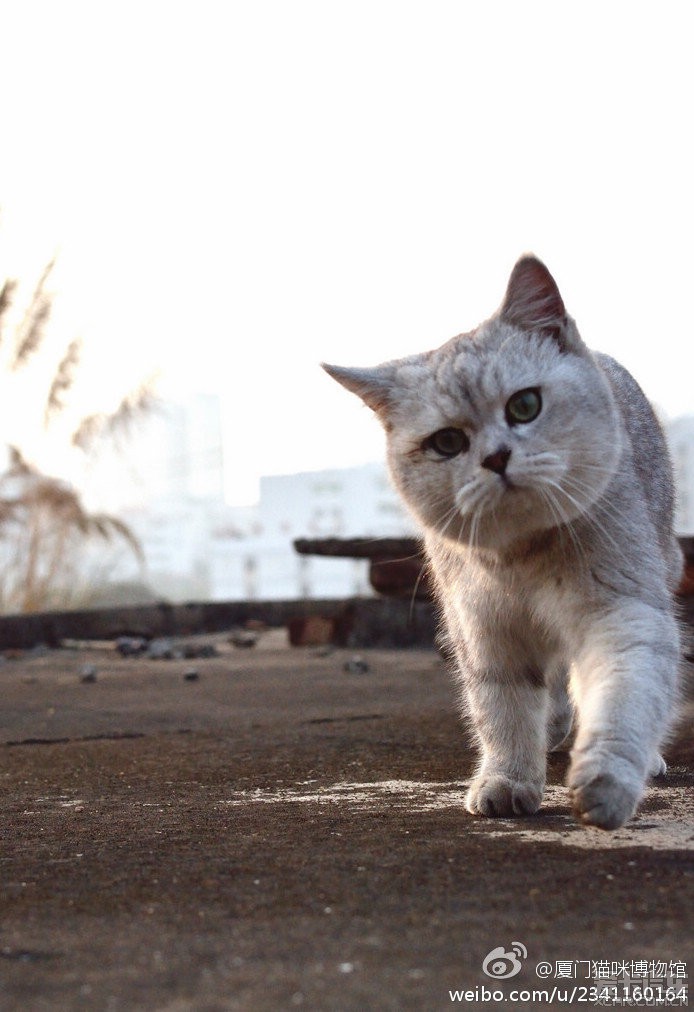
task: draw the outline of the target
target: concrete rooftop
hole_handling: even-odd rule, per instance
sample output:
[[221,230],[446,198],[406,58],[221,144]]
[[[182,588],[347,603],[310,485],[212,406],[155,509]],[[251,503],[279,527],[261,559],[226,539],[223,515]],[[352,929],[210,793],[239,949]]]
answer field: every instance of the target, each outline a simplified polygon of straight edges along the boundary
[[[564,984],[556,964],[571,964],[574,984],[587,986],[590,961],[691,961],[694,887],[694,750],[689,713],[669,754],[670,773],[651,787],[637,819],[614,835],[580,827],[572,820],[562,784],[567,758],[553,758],[546,800],[538,817],[515,820],[476,820],[464,812],[461,799],[474,762],[457,716],[452,681],[434,651],[361,651],[367,670],[346,650],[289,649],[280,630],[263,635],[255,649],[234,648],[221,634],[204,640],[217,646],[217,657],[160,661],[119,655],[111,642],[19,653],[0,664],[2,765],[0,877],[0,1009],[311,1010],[447,1009],[454,989],[472,989],[467,1007],[495,1007],[480,1000],[480,988],[547,988]],[[519,942],[528,952],[518,976],[496,981],[481,970],[490,950]],[[553,969],[548,980],[537,975],[541,961]]]

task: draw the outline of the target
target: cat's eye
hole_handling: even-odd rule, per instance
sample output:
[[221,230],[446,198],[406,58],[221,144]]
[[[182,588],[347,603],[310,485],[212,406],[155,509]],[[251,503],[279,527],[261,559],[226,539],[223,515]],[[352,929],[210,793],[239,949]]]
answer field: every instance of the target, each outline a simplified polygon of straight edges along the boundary
[[539,388],[527,388],[513,394],[507,402],[505,410],[506,419],[509,425],[523,424],[531,422],[538,417],[543,406]]
[[468,450],[470,445],[469,439],[463,430],[452,427],[446,427],[434,433],[425,441],[424,446],[431,449],[437,454],[443,458],[451,458]]

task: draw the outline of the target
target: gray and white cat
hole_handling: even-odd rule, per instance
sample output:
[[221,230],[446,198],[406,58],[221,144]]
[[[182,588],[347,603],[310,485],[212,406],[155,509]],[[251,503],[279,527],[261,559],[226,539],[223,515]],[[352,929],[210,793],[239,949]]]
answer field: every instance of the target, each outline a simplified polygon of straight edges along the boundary
[[567,313],[554,280],[540,260],[526,255],[515,265],[501,309],[486,322],[433,351],[365,369],[324,366],[328,373],[374,409],[387,433],[389,467],[396,487],[422,528],[450,650],[455,657],[466,706],[479,743],[481,763],[465,799],[469,812],[494,817],[535,813],[541,805],[546,775],[546,752],[564,743],[577,722],[567,782],[575,814],[582,822],[607,829],[620,827],[634,814],[649,776],[666,771],[659,750],[671,727],[677,698],[679,636],[672,596],[682,570],[681,552],[673,533],[673,488],[671,468],[662,431],[641,389],[627,371],[609,356],[589,351]]

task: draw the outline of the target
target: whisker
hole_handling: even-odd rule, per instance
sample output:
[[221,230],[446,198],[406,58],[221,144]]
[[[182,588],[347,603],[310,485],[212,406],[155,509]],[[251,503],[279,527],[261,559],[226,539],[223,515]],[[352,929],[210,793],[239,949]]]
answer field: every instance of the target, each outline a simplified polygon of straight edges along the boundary
[[571,522],[564,512],[560,504],[552,494],[549,488],[539,486],[538,490],[553,516],[557,521],[556,527],[565,556],[570,557],[563,536],[568,535],[574,557],[582,562],[587,569],[587,559],[584,547],[575,531]]
[[[627,514],[610,502],[609,502],[604,495],[597,500],[584,510],[584,516],[587,522],[593,521],[594,523],[598,523],[597,518],[593,515],[597,513],[615,521],[618,525],[623,525],[627,519]],[[592,490],[589,484],[582,482],[574,476],[567,475],[562,484],[579,493]]]
[[444,535],[447,529],[455,518],[460,515],[459,511],[457,506],[453,506],[438,520],[437,531],[440,535]]
[[411,596],[408,617],[408,622],[411,623],[412,621],[417,594],[423,578],[428,569],[428,562],[424,561],[421,567],[413,588]]
[[564,496],[574,507],[577,511],[580,519],[589,526],[597,533],[601,535],[607,539],[618,552],[620,547],[604,526],[597,521],[590,513],[561,483],[547,480],[547,484],[551,485],[556,491]]

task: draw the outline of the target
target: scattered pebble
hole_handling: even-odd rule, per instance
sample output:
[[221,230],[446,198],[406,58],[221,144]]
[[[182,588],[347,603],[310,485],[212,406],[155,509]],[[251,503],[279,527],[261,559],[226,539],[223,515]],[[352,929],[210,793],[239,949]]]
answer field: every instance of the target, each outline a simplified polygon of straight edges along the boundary
[[151,641],[147,647],[146,651],[146,655],[149,659],[156,660],[166,660],[173,659],[175,655],[173,643],[169,638],[156,638]]
[[195,681],[199,679],[199,672],[195,669],[190,669],[185,672],[183,676],[184,680],[189,681]]
[[346,661],[343,667],[344,671],[351,674],[364,674],[369,672],[369,664],[360,656],[354,656],[347,661]]
[[231,633],[228,638],[231,644],[239,648],[251,648],[257,645],[258,639],[258,633],[252,630],[240,629]]
[[147,650],[147,639],[140,637],[122,636],[117,639],[115,645],[118,652],[121,656],[126,657],[137,656],[143,653]]
[[143,656],[151,660],[161,660],[210,658],[218,656],[218,650],[214,644],[193,642],[179,643],[168,637],[159,637],[149,640],[143,637],[123,636],[116,639],[115,647],[122,657],[132,657]]
[[97,669],[95,665],[91,664],[86,664],[81,668],[80,675],[80,681],[83,683],[94,683],[97,679]]
[[200,659],[217,657],[219,652],[214,644],[185,643],[178,647],[176,652],[186,659],[191,659],[200,658]]

